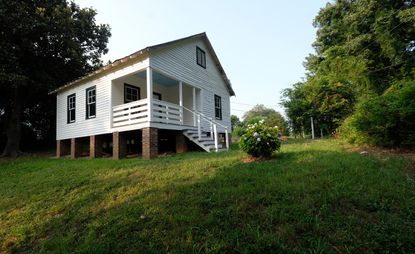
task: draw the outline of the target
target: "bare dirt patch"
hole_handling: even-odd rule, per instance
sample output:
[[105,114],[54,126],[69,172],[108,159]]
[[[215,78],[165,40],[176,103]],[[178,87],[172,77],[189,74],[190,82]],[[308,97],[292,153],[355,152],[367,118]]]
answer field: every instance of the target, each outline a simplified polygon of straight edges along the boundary
[[258,162],[269,161],[276,160],[276,158],[272,157],[266,158],[268,157],[257,157],[249,156],[242,159],[243,164],[244,163],[251,163]]

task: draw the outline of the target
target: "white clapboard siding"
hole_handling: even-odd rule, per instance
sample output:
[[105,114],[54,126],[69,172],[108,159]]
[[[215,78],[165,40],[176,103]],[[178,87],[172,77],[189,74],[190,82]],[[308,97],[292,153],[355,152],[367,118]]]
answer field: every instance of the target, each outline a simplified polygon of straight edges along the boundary
[[[96,76],[57,93],[57,140],[110,133],[114,130],[111,125],[112,107],[123,103],[123,82],[140,87],[141,99],[146,98],[146,81],[138,76],[132,74],[143,71],[149,66],[161,73],[183,82],[183,105],[192,109],[192,91],[191,86],[198,88],[197,95],[201,101],[202,106],[201,110],[203,114],[225,126],[230,130],[231,126],[230,115],[230,95],[225,83],[214,62],[203,40],[198,37],[153,50],[148,58],[137,60],[131,64],[115,67],[106,74],[100,74]],[[177,86],[167,87],[154,83],[153,90],[162,94],[164,101],[178,104],[179,96]],[[92,119],[86,119],[86,88],[96,86],[96,117]],[[76,93],[76,122],[67,124],[67,96]],[[222,98],[222,120],[215,120],[214,99],[215,94]],[[196,45],[206,52],[206,69],[196,64]],[[173,111],[171,117],[164,120],[163,110],[154,112],[157,121],[177,124],[180,119],[176,119]],[[187,111],[183,111],[184,124],[193,124],[192,116]],[[210,123],[202,120],[204,130],[210,129]],[[224,131],[219,125],[219,131]]]
[[[148,59],[138,61],[133,64],[123,67],[117,68],[113,71],[105,75],[102,75],[89,81],[71,87],[63,91],[58,92],[57,97],[57,130],[56,139],[60,140],[77,137],[82,137],[107,133],[111,133],[111,114],[113,102],[111,98],[113,86],[112,85],[112,81],[120,77],[136,72],[145,68],[149,65]],[[96,86],[96,117],[91,119],[86,119],[86,89],[93,86]],[[76,94],[76,122],[67,124],[67,96],[74,93]]]
[[[216,120],[220,123],[226,126],[228,126],[229,131],[231,127],[230,114],[230,95],[226,87],[225,83],[216,66],[204,42],[201,38],[196,38],[191,40],[187,40],[176,44],[172,47],[168,47],[160,50],[152,54],[150,60],[150,64],[153,68],[188,84],[202,89],[202,102],[203,104],[202,113],[214,119],[214,96],[215,94],[221,97],[222,101],[222,120]],[[197,46],[206,52],[206,69],[203,68],[196,63],[196,46]],[[207,129],[209,126],[207,122],[203,122],[204,126],[203,127]]]

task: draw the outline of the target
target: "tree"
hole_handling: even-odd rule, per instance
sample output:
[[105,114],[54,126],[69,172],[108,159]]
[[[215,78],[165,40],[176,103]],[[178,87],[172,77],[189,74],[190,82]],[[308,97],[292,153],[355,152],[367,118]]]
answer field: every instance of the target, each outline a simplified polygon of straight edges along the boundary
[[235,115],[231,115],[231,128],[233,132],[235,128],[235,127],[239,127],[243,124],[242,123],[239,118]]
[[289,125],[294,136],[302,135],[306,132],[310,132],[310,128],[307,122],[309,118],[312,113],[312,108],[311,103],[307,100],[305,87],[305,83],[300,82],[293,85],[293,88],[288,88],[283,90],[283,98],[281,104],[285,109],[286,114],[289,120]]
[[[329,131],[337,130],[344,123],[345,119],[356,112],[356,105],[361,105],[360,101],[365,101],[369,97],[376,101],[375,97],[384,94],[393,84],[408,80],[413,80],[415,65],[415,29],[413,25],[415,21],[415,1],[342,0],[338,0],[329,3],[321,9],[314,21],[314,25],[317,29],[317,36],[313,46],[316,52],[308,56],[304,64],[306,71],[306,79],[301,85],[295,84],[292,89],[288,89],[283,92],[283,104],[285,108],[294,132],[299,132],[300,127],[305,125],[303,121],[306,116],[312,114],[319,124]],[[372,105],[368,102],[364,105]]]
[[279,131],[284,134],[288,134],[288,131],[287,124],[283,116],[278,112],[273,109],[265,107],[264,105],[260,104],[255,106],[250,110],[245,113],[243,117],[243,122],[244,126],[262,120],[264,120],[266,125],[270,127],[278,126]]
[[73,2],[68,3],[64,0],[51,0],[17,1],[0,1],[0,50],[1,54],[0,67],[0,118],[6,131],[7,141],[2,155],[16,157],[20,152],[20,143],[22,124],[36,131],[41,138],[50,134],[53,130],[55,112],[54,99],[47,95],[48,91],[86,74],[102,65],[100,57],[108,51],[107,46],[110,30],[109,25],[96,25],[95,20],[96,11],[89,8],[81,8]]

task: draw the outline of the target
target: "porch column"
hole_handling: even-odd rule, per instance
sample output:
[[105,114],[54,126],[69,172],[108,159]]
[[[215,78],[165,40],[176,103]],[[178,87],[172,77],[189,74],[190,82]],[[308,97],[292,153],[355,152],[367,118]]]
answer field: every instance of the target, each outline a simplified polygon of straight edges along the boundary
[[184,117],[183,100],[183,94],[182,83],[183,82],[179,81],[179,105],[181,109],[181,114],[180,121],[182,125],[183,123]]
[[102,137],[101,137],[97,135],[93,135],[91,136],[90,137],[90,158],[94,158],[101,157],[102,153]]
[[78,138],[72,138],[71,141],[71,157],[72,159],[76,158],[81,157],[82,153],[82,147],[81,140]]
[[[193,111],[196,112],[196,89],[194,86],[192,90],[193,98]],[[196,120],[197,122],[196,116],[197,115],[193,114],[194,126],[198,125],[197,124],[197,123]]]
[[70,141],[68,140],[57,140],[56,157],[60,158],[61,157],[69,154],[70,152]]
[[183,85],[181,81],[179,81],[179,104],[182,108],[183,104],[183,89],[182,87]]
[[118,160],[126,157],[126,150],[127,146],[126,145],[126,141],[125,137],[122,133],[118,132],[113,132],[113,159]]
[[151,122],[153,117],[153,82],[152,71],[151,67],[147,67],[146,72],[147,97],[148,101],[148,121]]
[[144,159],[149,159],[154,158],[158,156],[158,129],[156,128],[143,128],[142,131],[142,155]]

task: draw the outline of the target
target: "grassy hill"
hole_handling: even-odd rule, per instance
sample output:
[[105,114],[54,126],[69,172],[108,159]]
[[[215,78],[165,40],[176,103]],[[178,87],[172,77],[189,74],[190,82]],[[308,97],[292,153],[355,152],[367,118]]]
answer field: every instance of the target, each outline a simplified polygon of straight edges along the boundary
[[130,159],[115,161],[108,159],[64,159],[24,158],[13,161],[0,160],[0,252],[37,252],[125,253],[242,252],[325,253],[410,252],[415,250],[415,182],[407,174],[409,161],[403,158],[366,156],[345,151],[341,144],[332,140],[307,141],[285,144],[275,160],[249,163],[243,163],[244,154],[236,149],[226,153],[191,153],[152,160]]

